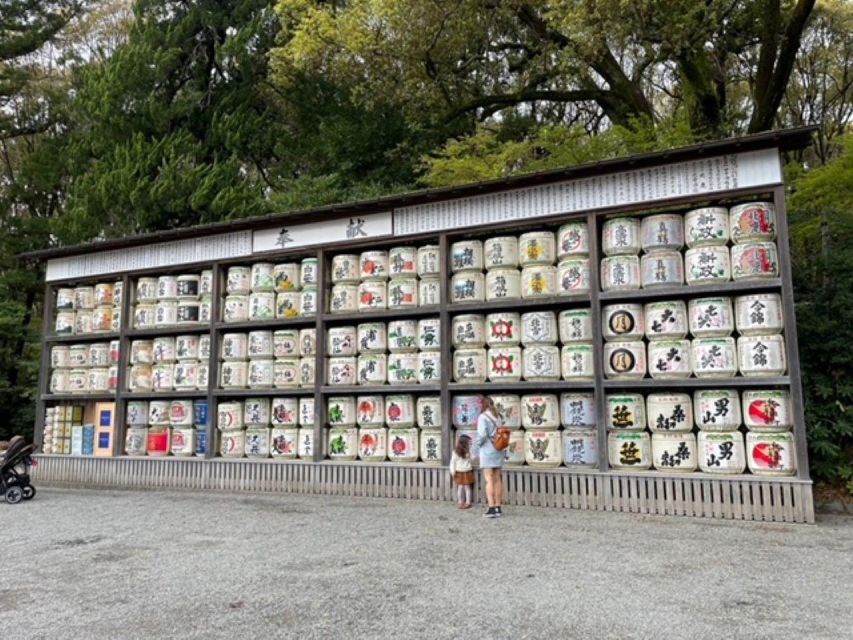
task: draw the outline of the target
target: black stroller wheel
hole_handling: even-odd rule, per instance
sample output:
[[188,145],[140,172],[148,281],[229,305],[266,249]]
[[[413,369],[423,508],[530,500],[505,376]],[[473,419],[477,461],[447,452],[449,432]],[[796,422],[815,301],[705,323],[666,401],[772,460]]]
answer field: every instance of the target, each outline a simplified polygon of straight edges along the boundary
[[5,499],[7,503],[12,504],[17,504],[21,502],[24,494],[23,490],[20,486],[14,485],[9,487],[8,487],[5,493]]
[[36,493],[36,488],[31,485],[27,485],[22,488],[23,496],[23,500],[30,500],[35,497]]

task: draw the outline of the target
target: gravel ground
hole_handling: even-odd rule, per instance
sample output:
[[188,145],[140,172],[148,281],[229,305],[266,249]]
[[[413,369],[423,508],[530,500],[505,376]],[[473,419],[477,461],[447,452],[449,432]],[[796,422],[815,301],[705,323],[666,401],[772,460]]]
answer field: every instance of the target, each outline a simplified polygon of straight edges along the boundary
[[458,511],[450,504],[342,498],[42,489],[33,502],[12,506],[0,502],[0,521],[6,533],[0,569],[0,638],[70,639],[327,637],[404,638],[695,638],[853,638],[853,517],[823,515],[817,526],[774,525],[511,507],[502,520],[483,519],[480,510]]

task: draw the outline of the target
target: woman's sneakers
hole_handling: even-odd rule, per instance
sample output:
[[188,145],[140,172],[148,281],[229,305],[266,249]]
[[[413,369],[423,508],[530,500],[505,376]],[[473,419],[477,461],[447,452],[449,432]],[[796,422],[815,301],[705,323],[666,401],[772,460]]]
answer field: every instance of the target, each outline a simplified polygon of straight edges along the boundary
[[484,517],[489,518],[497,518],[502,516],[501,507],[489,507],[486,513],[483,514]]
[[498,507],[495,507],[497,517],[502,517],[502,509],[499,505]]

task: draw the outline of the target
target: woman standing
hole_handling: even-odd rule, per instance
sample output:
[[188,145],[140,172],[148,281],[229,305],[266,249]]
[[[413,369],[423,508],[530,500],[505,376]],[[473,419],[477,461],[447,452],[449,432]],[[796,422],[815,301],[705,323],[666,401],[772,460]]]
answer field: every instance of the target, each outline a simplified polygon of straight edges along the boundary
[[503,486],[501,472],[504,460],[504,452],[496,449],[494,445],[500,418],[492,398],[486,397],[483,402],[483,410],[478,419],[477,428],[477,443],[479,447],[479,455],[480,465],[483,469],[486,481],[486,490],[488,509],[484,517],[493,518],[502,516],[501,505],[503,494]]

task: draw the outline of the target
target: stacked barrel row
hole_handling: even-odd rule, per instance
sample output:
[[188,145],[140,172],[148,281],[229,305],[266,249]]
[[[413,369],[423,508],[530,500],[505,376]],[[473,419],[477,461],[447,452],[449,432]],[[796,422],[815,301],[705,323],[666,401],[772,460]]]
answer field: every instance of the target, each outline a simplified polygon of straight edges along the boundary
[[131,400],[127,402],[126,415],[125,454],[132,456],[151,456],[160,457],[170,455],[181,457],[199,456],[204,457],[208,451],[207,432],[209,415],[207,402],[202,400],[175,399],[173,400]]
[[440,266],[440,251],[436,244],[421,247],[407,246],[394,247],[389,250],[373,250],[355,254],[336,254],[331,261],[331,288],[328,308],[330,313],[344,313],[378,311],[388,309],[406,309],[438,305],[440,298],[439,270]]
[[225,287],[226,295],[223,302],[222,321],[228,323],[246,322],[303,317],[313,317],[317,312],[317,295],[318,263],[316,258],[306,258],[300,262],[272,263],[256,263],[250,266],[234,266],[227,269]]
[[253,458],[310,459],[313,455],[314,397],[295,397],[263,398],[248,398],[243,401],[220,401],[217,407],[217,431],[219,435],[219,453],[222,457],[231,458],[249,457]]
[[92,394],[114,392],[118,383],[119,349],[119,340],[107,342],[65,345],[55,345],[50,348],[50,360],[51,372],[48,391],[53,394]]
[[166,275],[155,277],[141,277],[136,281],[135,296],[135,304],[133,308],[133,328],[138,329],[148,329],[160,327],[191,326],[210,322],[211,312],[212,271],[206,270],[198,274]]
[[85,438],[83,432],[84,407],[80,405],[60,405],[45,408],[42,451],[47,454],[68,455],[72,454],[72,436],[76,429],[80,429],[80,451],[78,455],[92,455],[94,451],[94,425],[88,425]]
[[79,286],[75,288],[59,288],[56,293],[55,306],[54,331],[56,335],[81,335],[116,332],[120,329],[121,316],[120,311],[122,295],[122,281],[111,283],[99,283],[92,286]]
[[146,339],[133,340],[130,344],[129,365],[127,385],[129,391],[142,393],[201,390],[207,389],[209,376],[210,335],[187,334],[187,335],[157,337],[150,340]]
[[221,356],[219,386],[225,390],[313,387],[315,379],[316,328],[302,329],[281,329],[273,331],[262,330],[245,333],[225,333],[222,337],[220,352]]

